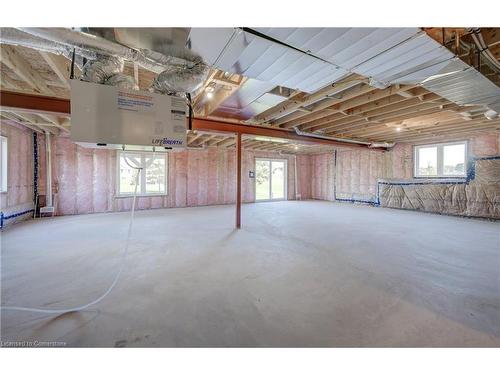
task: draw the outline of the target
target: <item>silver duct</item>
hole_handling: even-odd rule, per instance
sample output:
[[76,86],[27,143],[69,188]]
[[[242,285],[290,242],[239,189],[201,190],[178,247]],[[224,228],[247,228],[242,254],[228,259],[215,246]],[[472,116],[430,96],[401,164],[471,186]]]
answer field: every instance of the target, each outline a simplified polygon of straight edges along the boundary
[[101,56],[96,60],[90,60],[83,67],[81,79],[84,81],[114,86],[124,89],[131,90],[139,90],[133,78],[127,75],[123,74],[124,64],[123,59],[113,56]]
[[492,109],[488,110],[484,113],[484,115],[485,117],[490,120],[493,120],[499,117],[499,114],[494,110],[490,110]]
[[[110,79],[113,75],[123,71],[116,69],[118,63],[112,59],[128,60],[132,61],[144,68],[160,75],[154,80],[152,90],[167,94],[192,92],[199,88],[207,76],[209,69],[201,57],[186,49],[170,45],[160,45],[155,48],[156,51],[148,50],[136,50],[93,34],[62,28],[19,28],[25,33],[31,35],[32,39],[41,40],[47,40],[51,45],[61,49],[70,49],[74,48],[94,54],[93,59],[97,58],[97,62],[92,62],[85,66],[83,80],[101,83],[110,83],[115,82],[128,87],[131,83],[129,79],[123,77]],[[36,48],[41,44],[32,44],[32,48]]]
[[[98,53],[105,55],[117,56],[127,60],[135,62],[140,66],[156,73],[160,73],[165,70],[164,60],[156,60],[157,56],[150,56],[146,57],[143,52],[125,46],[95,35],[82,32],[70,29],[62,28],[20,28],[20,30],[38,37],[46,39],[71,47],[76,47],[82,49],[92,50]],[[190,66],[190,62],[174,57],[170,57],[166,56],[169,64],[176,65],[186,65]]]
[[[191,93],[197,90],[206,79],[209,71],[209,67],[204,62],[200,56],[184,48],[180,48],[173,45],[162,45],[155,48],[158,52],[154,51],[142,50],[146,57],[151,57],[163,62],[168,68],[158,75],[155,79],[152,86],[155,91],[168,94],[177,93]],[[185,65],[178,65],[170,64],[171,56],[175,56],[187,62]]]
[[83,68],[81,80],[89,82],[99,83],[103,84],[110,78],[114,75],[122,72],[124,68],[124,63],[123,59],[113,56],[99,56],[98,60],[91,60],[86,63]]
[[139,88],[136,84],[134,80],[131,76],[126,75],[122,73],[118,73],[108,78],[104,83],[104,84],[118,87],[122,89],[129,90],[138,90]]
[[376,142],[372,143],[367,147],[372,148],[391,148],[395,146],[395,143],[393,142]]
[[[0,42],[4,44],[26,47],[37,50],[67,56],[65,57],[71,58],[72,51],[72,47],[56,42],[32,35],[14,28],[0,28]],[[75,51],[79,56],[89,59],[95,59],[97,54],[93,51],[76,48]]]
[[319,134],[315,133],[301,131],[298,127],[294,127],[295,133],[298,135],[307,137],[323,139],[341,142],[348,143],[365,145],[371,148],[389,148],[393,147],[396,143],[389,143],[385,142],[381,143],[377,143],[367,142],[349,139],[343,138],[332,137]]

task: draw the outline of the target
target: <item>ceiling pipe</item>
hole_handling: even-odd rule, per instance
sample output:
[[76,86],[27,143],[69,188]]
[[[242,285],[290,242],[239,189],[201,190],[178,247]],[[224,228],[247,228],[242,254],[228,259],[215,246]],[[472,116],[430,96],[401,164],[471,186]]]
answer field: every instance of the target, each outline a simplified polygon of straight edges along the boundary
[[142,51],[131,48],[95,35],[75,30],[64,28],[17,28],[20,30],[31,35],[70,47],[76,47],[82,50],[88,50],[107,55],[116,56],[135,62],[142,67],[153,72],[158,73],[165,71],[165,64],[173,65],[186,66],[190,68],[194,66],[193,62],[172,56],[161,56],[161,61],[158,61],[158,57],[151,54],[147,56]]
[[302,136],[329,140],[342,142],[356,144],[365,145],[371,148],[392,148],[395,144],[394,142],[390,143],[386,142],[375,142],[377,143],[361,141],[350,139],[340,138],[327,136],[315,133],[301,131],[297,126],[293,128],[296,134]]
[[484,40],[481,34],[480,29],[471,29],[471,36],[479,50],[481,54],[483,54],[486,58],[497,70],[498,71],[500,71],[500,61],[499,63],[493,54],[492,54]]
[[[71,59],[72,47],[50,40],[36,36],[14,28],[0,28],[0,42],[3,44],[26,47],[40,51],[53,53],[66,56],[66,57]],[[77,54],[88,59],[96,59],[96,53],[88,50],[82,50],[77,47],[76,52]]]
[[83,68],[83,80],[103,84],[108,84],[131,90],[137,89],[135,83],[127,76],[122,74],[124,60],[131,61],[144,68],[158,74],[150,90],[164,94],[184,95],[196,91],[206,79],[209,69],[200,56],[184,48],[172,46],[168,44],[158,45],[156,51],[145,49],[134,49],[99,36],[76,30],[64,28],[21,28],[17,29],[7,29],[7,37],[11,41],[37,49],[60,53],[67,53],[74,48],[87,57],[93,54]]

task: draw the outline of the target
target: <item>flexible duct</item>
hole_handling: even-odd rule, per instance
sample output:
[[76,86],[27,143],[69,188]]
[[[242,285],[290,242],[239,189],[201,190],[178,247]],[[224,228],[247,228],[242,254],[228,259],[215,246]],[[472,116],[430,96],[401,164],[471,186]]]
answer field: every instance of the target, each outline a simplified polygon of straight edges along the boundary
[[[155,46],[155,51],[149,50],[136,50],[95,35],[64,28],[20,28],[22,32],[30,34],[36,40],[44,39],[48,40],[45,44],[50,44],[54,50],[75,47],[82,51],[88,51],[94,54],[93,59],[97,59],[97,62],[92,62],[85,66],[83,79],[87,81],[102,83],[117,81],[120,85],[130,86],[129,80],[122,77],[110,80],[111,76],[122,71],[124,69],[117,69],[118,61],[113,59],[133,61],[143,68],[159,74],[153,83],[152,89],[157,92],[170,94],[192,92],[199,88],[208,75],[209,69],[201,57],[184,48],[168,44]],[[30,47],[35,48],[41,45],[32,43]]]
[[484,113],[484,115],[485,117],[490,120],[493,120],[499,117],[499,114],[494,110],[490,110],[492,109],[488,110]]
[[355,140],[343,138],[332,137],[319,134],[315,133],[301,131],[298,127],[294,127],[295,133],[298,135],[307,137],[323,139],[341,142],[348,143],[365,145],[371,148],[389,148],[393,147],[396,143],[389,143],[385,142],[381,143],[375,143]]
[[118,87],[122,89],[129,90],[138,90],[139,88],[132,77],[122,73],[118,73],[113,75],[107,79],[105,80],[104,84]]
[[84,81],[114,86],[124,89],[131,90],[139,90],[133,78],[130,76],[123,74],[124,64],[123,59],[113,56],[99,56],[98,60],[89,60],[83,67],[81,79]]
[[375,143],[370,143],[369,148],[391,148],[395,146],[395,143],[393,142],[373,142]]
[[[33,35],[37,37],[42,38],[65,45],[69,47],[76,47],[85,50],[90,50],[102,54],[116,56],[135,62],[140,66],[156,73],[162,73],[166,68],[163,64],[164,60],[159,61],[154,59],[159,59],[159,55],[150,55],[146,57],[143,51],[139,51],[95,35],[64,28],[20,28],[20,30]],[[176,64],[183,66],[190,66],[190,63],[178,58],[173,57],[168,59],[168,63],[173,65]]]
[[[151,57],[163,62],[168,68],[158,75],[155,79],[152,86],[155,91],[168,94],[177,93],[191,93],[197,90],[206,79],[210,68],[205,64],[200,56],[184,48],[180,48],[173,45],[163,45],[155,48],[159,52],[154,51],[142,50],[146,57]],[[188,63],[182,65],[178,65],[170,64],[171,56],[176,56]]]
[[[4,44],[26,47],[37,50],[67,56],[65,57],[71,58],[73,47],[32,35],[14,28],[0,28],[0,42]],[[97,54],[93,51],[77,48],[75,49],[76,55],[89,59],[95,59]]]
[[114,75],[121,73],[123,71],[124,65],[123,59],[113,56],[99,56],[98,60],[91,60],[86,63],[83,68],[82,75],[82,80],[84,81],[98,83],[104,83],[110,78]]

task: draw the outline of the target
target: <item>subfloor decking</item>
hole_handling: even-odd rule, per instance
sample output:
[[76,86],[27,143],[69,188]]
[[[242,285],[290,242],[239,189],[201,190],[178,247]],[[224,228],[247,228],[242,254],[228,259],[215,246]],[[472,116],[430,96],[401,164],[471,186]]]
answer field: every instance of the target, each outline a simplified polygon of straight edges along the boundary
[[[52,316],[21,312],[2,312],[2,341],[17,340],[61,341],[70,346],[176,346],[189,347],[292,346],[500,346],[500,224],[496,222],[318,201],[245,204],[241,231],[234,231],[234,206],[221,206],[141,211],[136,214],[130,251],[122,278],[109,296],[89,311]],[[128,212],[61,217],[26,222],[15,226],[2,233],[2,304],[52,308],[80,305],[100,295],[111,283],[117,268],[129,217]]]

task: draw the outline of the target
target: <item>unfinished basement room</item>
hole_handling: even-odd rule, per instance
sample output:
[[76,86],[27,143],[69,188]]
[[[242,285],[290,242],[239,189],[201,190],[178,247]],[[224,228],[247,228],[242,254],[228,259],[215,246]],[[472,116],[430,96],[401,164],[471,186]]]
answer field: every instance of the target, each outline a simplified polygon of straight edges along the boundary
[[500,27],[245,27],[1,27],[1,346],[118,347],[204,348],[281,347],[500,347]]

